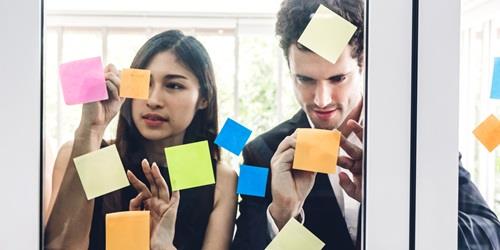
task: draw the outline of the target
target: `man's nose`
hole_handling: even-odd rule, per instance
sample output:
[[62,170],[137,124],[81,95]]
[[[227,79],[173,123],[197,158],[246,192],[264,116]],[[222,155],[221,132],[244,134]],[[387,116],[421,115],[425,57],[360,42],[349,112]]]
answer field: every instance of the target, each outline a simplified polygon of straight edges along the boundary
[[316,86],[314,96],[314,104],[320,108],[323,108],[327,106],[331,103],[332,99],[331,98],[331,89],[328,83],[323,82],[319,82]]

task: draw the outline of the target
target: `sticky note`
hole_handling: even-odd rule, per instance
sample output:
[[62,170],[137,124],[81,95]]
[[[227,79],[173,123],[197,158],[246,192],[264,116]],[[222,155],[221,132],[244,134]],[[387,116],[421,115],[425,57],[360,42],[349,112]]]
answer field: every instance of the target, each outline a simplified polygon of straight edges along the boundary
[[240,169],[240,173],[238,178],[237,193],[240,194],[256,196],[260,197],[264,197],[266,190],[267,180],[269,169],[265,167],[252,166],[248,165],[241,165]]
[[126,211],[124,212],[119,212],[106,214],[106,250],[149,250],[150,234],[150,211]]
[[239,155],[243,149],[244,146],[250,136],[252,132],[251,130],[238,123],[232,119],[228,118],[225,123],[223,127],[217,137],[214,143],[226,149],[236,155]]
[[192,143],[165,148],[165,152],[170,179],[173,191],[197,187],[215,183],[213,170],[208,142],[206,141]]
[[59,68],[59,74],[65,103],[68,105],[80,104],[99,101],[108,99],[108,93],[106,87],[105,79],[102,62],[100,56],[91,58],[68,62],[60,65]]
[[307,129],[297,129],[297,138],[293,164],[293,168],[307,171],[325,173],[335,173],[340,144],[341,133],[337,130]]
[[89,200],[122,188],[128,186],[129,184],[126,174],[117,149],[115,145],[112,145],[105,148],[77,157],[73,159],[75,165],[86,195]]
[[298,42],[320,56],[332,63],[336,63],[338,58],[346,47],[357,28],[357,27],[323,5],[321,4],[299,38]]
[[494,60],[494,65],[492,82],[491,95],[490,97],[494,99],[500,99],[500,57],[496,57]]
[[320,239],[293,218],[292,217],[276,236],[273,240],[265,249],[268,250],[301,250],[305,249],[312,250],[320,250],[326,245]]
[[120,75],[121,80],[120,87],[119,95],[122,97],[134,98],[139,99],[148,99],[149,95],[150,76],[151,74],[150,70],[136,69],[123,69]]
[[473,132],[477,139],[486,147],[489,152],[493,151],[500,143],[500,122],[494,115],[490,115],[487,119],[482,122]]

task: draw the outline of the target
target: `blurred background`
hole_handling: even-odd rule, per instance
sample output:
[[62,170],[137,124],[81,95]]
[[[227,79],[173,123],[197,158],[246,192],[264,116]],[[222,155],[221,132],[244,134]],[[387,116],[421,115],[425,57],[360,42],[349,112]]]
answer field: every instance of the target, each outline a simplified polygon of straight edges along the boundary
[[[105,64],[112,63],[119,68],[128,68],[135,54],[143,43],[154,34],[170,29],[178,29],[199,39],[207,49],[213,62],[218,86],[220,125],[230,116],[253,130],[251,139],[293,115],[299,108],[296,102],[287,66],[274,34],[275,16],[281,0],[213,0],[209,1],[195,0],[144,0],[140,1],[122,0],[88,1],[66,0],[45,0],[44,72],[44,157],[45,161],[44,178],[44,201],[45,207],[50,197],[52,166],[59,147],[73,138],[73,134],[78,125],[81,113],[81,105],[69,106],[64,104],[58,76],[58,65],[68,61],[101,55]],[[494,57],[500,55],[500,0],[462,0],[460,68],[460,99],[459,148],[465,168],[471,172],[472,178],[491,207],[500,215],[500,148],[490,153],[474,138],[472,130],[489,115],[494,114],[500,118],[500,101],[489,99]],[[105,140],[114,138],[116,128],[116,118],[106,131]]]

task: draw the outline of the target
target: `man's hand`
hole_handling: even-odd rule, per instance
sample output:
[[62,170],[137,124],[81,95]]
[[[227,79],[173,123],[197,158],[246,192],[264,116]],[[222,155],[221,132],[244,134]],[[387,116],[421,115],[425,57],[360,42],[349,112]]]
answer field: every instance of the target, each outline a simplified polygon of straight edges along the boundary
[[[341,146],[347,154],[349,156],[342,156],[338,158],[338,165],[343,168],[349,170],[353,176],[352,181],[347,174],[343,172],[339,173],[339,181],[340,185],[345,191],[348,195],[360,202],[362,198],[362,181],[363,183],[362,174],[362,169],[363,149],[355,145],[347,140],[343,134],[341,141]],[[349,120],[346,125],[347,129],[346,135],[349,135],[352,131],[362,142],[363,138],[363,128],[358,123],[353,120]]]
[[273,200],[269,208],[270,213],[279,229],[280,229],[287,223],[290,218],[298,216],[302,208],[303,203],[313,187],[316,173],[292,169],[292,165],[295,149],[297,135],[295,131],[292,135],[288,136],[281,142],[271,160],[271,189]]

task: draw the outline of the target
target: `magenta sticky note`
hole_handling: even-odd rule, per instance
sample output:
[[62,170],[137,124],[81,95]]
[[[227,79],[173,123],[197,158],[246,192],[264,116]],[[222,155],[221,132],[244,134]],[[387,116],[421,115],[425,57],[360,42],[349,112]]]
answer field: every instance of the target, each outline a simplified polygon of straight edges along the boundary
[[100,57],[91,58],[68,62],[60,65],[59,68],[59,74],[62,86],[64,100],[67,105],[70,105],[86,103],[104,100],[108,99],[108,93],[107,93],[102,61]]

